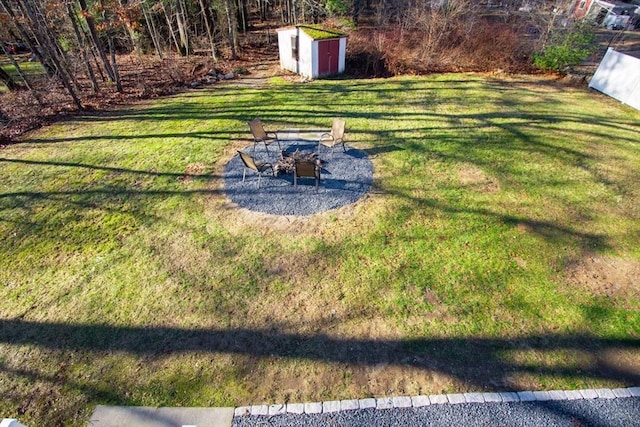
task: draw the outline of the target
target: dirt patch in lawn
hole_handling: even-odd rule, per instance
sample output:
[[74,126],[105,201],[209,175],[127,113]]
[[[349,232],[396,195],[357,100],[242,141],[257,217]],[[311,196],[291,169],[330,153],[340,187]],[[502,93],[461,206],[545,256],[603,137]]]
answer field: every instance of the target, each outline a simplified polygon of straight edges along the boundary
[[469,189],[485,193],[496,193],[500,191],[500,186],[498,180],[488,175],[482,170],[474,165],[468,164],[463,164],[458,171],[458,177],[461,184]]
[[570,284],[580,287],[597,296],[628,300],[640,297],[640,261],[613,257],[599,254],[587,253],[580,259],[570,262],[565,269],[565,274]]

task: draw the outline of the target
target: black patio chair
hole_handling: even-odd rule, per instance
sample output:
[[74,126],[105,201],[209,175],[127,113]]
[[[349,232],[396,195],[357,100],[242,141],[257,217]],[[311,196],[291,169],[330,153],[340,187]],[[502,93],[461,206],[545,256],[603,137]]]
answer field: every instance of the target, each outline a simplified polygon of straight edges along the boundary
[[295,160],[294,177],[294,188],[297,188],[297,184],[298,178],[314,178],[315,180],[316,191],[318,190],[320,181],[320,170],[321,168],[317,161]]
[[247,168],[254,171],[258,174],[258,187],[260,188],[261,179],[262,175],[266,170],[271,169],[272,175],[275,176],[275,172],[273,167],[270,163],[256,160],[250,155],[242,151],[237,151],[245,167],[243,170],[243,179],[242,181],[244,185]]

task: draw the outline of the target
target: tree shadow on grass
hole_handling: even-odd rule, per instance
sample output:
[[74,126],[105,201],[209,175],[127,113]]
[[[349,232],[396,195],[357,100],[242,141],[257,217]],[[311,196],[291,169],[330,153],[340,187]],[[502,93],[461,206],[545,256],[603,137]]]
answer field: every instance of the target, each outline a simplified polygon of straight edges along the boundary
[[[190,329],[174,327],[127,327],[107,325],[73,324],[27,321],[19,319],[2,319],[0,323],[0,343],[7,345],[27,345],[49,350],[68,352],[88,352],[95,355],[119,352],[139,357],[148,356],[167,356],[193,353],[242,355],[258,359],[267,358],[297,359],[360,366],[392,365],[436,371],[457,379],[471,388],[486,390],[490,385],[488,379],[499,380],[500,385],[508,384],[507,377],[523,374],[608,381],[628,385],[640,384],[640,372],[610,361],[610,355],[622,351],[640,351],[640,338],[607,338],[586,334],[534,334],[508,338],[431,338],[427,337],[411,339],[344,339],[321,335],[302,335],[274,330],[234,329]],[[561,362],[556,366],[547,362],[519,361],[511,353],[548,354],[555,352],[572,352],[582,355],[571,366]],[[112,400],[115,396],[102,396]]]
[[448,202],[431,198],[421,198],[413,196],[409,189],[387,186],[384,191],[406,201],[409,205],[399,209],[409,212],[428,209],[445,213],[452,216],[459,215],[476,215],[480,217],[495,220],[512,227],[525,229],[549,242],[563,245],[571,243],[577,244],[585,251],[603,252],[611,248],[608,235],[582,231],[575,227],[551,220],[538,219],[522,215],[505,213],[485,207],[471,207],[452,202]]
[[[397,340],[339,339],[321,335],[310,336],[267,330],[237,329],[189,329],[165,327],[142,328],[39,322],[6,319],[0,321],[0,343],[9,346],[27,345],[65,353],[81,351],[96,357],[112,352],[124,352],[140,358],[199,353],[242,355],[257,360],[276,358],[292,360],[298,359],[359,366],[391,365],[441,372],[469,385],[469,389],[486,389],[488,377],[497,377],[500,385],[510,376],[529,375],[600,380],[629,385],[640,384],[640,372],[612,362],[608,354],[621,351],[639,351],[640,340],[636,338],[605,338],[584,334],[525,335],[513,338],[424,338]],[[560,130],[559,122],[588,123],[595,117],[582,113],[534,112],[522,115],[514,99],[503,101],[503,111],[474,114],[465,109],[467,98],[463,86],[451,95],[438,94],[435,99],[429,98],[439,90],[460,82],[450,81],[416,92],[422,86],[401,82],[396,85],[412,92],[418,112],[398,113],[386,107],[398,101],[388,96],[399,88],[384,89],[366,82],[333,88],[294,86],[284,89],[299,109],[277,107],[268,96],[262,100],[245,99],[209,110],[199,105],[175,110],[175,105],[155,108],[148,112],[132,111],[85,118],[87,122],[121,120],[159,122],[168,120],[221,118],[241,122],[258,115],[270,123],[285,123],[305,128],[329,124],[332,117],[342,115],[350,122],[360,120],[360,127],[348,131],[356,137],[373,137],[379,141],[367,154],[374,155],[395,151],[399,148],[423,156],[477,164],[495,172],[511,173],[505,166],[491,164],[483,156],[483,150],[536,151],[550,159],[561,159],[568,165],[590,165],[588,152],[548,140],[543,134],[544,128]],[[398,196],[410,199],[414,206],[441,210],[453,215],[469,213],[500,220],[514,226],[523,224],[548,240],[577,240],[584,249],[607,250],[606,237],[546,221],[479,208],[465,208],[453,203],[445,204],[434,199],[413,197],[408,189],[388,189]],[[130,198],[184,196],[215,193],[209,190],[183,191],[171,188],[165,191],[161,189],[141,190],[130,188],[86,189],[56,192],[35,191],[1,194],[0,200],[12,207],[42,200],[88,207],[111,207],[107,202],[118,196]],[[113,135],[25,139],[33,143],[150,138],[186,138],[228,141],[230,135],[249,136],[239,124],[225,129],[161,133],[154,131],[139,136]],[[585,355],[577,365],[551,365],[541,362],[519,362],[508,356],[512,352],[548,353],[558,351]],[[327,111],[325,94],[374,92],[366,110],[350,111],[359,100],[348,99]],[[94,400],[123,404],[132,404],[125,395],[90,390],[91,386],[69,383],[70,387]],[[634,125],[613,120],[598,119],[598,126],[585,128],[578,135],[586,137],[608,137],[607,130]],[[41,373],[2,366],[5,373],[30,379],[56,382],[55,378]],[[177,178],[184,175],[98,166],[100,170]],[[415,120],[426,124],[411,131],[419,135],[407,137],[404,128],[393,123],[400,120]],[[598,315],[605,323],[607,316],[595,307],[587,307],[585,319]],[[461,106],[445,114],[435,107],[453,103]],[[63,167],[95,168],[91,164],[51,163]],[[390,126],[384,130],[366,128],[370,120]],[[234,89],[221,94],[237,97],[246,91]],[[616,142],[637,144],[636,140],[624,137]],[[499,141],[490,132],[494,128],[501,129]],[[464,133],[480,131],[476,138],[468,138]],[[134,213],[141,216],[144,210],[137,206]],[[549,101],[542,97],[538,103],[542,106]],[[441,146],[430,146],[432,141],[440,142]],[[438,127],[439,122],[449,124],[444,128]],[[505,144],[509,138],[518,144]],[[37,162],[19,160],[27,165]]]
[[5,163],[13,163],[29,165],[67,167],[86,169],[99,170],[111,172],[132,174],[137,175],[146,175],[162,177],[167,177],[201,179],[209,180],[216,177],[210,174],[201,174],[169,172],[162,172],[142,170],[137,170],[125,168],[104,166],[98,165],[74,162],[44,161],[39,161],[22,159],[0,158],[0,164]]

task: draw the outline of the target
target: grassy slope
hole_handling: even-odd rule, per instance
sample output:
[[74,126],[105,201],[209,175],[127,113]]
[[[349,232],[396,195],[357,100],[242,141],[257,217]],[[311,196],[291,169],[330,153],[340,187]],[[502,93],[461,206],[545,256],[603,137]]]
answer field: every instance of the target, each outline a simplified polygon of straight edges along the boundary
[[[640,258],[639,232],[640,174],[639,113],[599,95],[527,77],[494,79],[474,74],[384,80],[320,81],[298,86],[275,80],[271,90],[216,87],[109,114],[82,117],[33,134],[22,143],[0,151],[0,296],[4,302],[0,317],[0,380],[5,390],[0,412],[29,424],[83,423],[96,403],[134,405],[230,405],[461,390],[596,387],[637,383],[640,376],[640,308],[636,288],[611,295],[568,281],[565,268],[593,254],[638,265]],[[376,191],[357,205],[310,218],[275,219],[233,210],[220,191],[222,168],[235,149],[249,143],[246,121],[259,115],[270,129],[329,127],[333,116],[346,118],[350,143],[371,153],[376,171]]]

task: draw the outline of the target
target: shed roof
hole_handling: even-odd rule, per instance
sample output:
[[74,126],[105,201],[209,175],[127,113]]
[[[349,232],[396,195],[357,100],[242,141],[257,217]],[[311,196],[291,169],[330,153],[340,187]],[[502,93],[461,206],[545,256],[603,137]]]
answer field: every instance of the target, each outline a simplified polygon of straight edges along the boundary
[[290,30],[294,28],[297,28],[313,39],[315,40],[330,39],[338,38],[347,37],[347,35],[343,33],[333,30],[331,30],[314,25],[299,25],[295,27],[290,27],[278,29],[277,31],[281,31]]
[[326,39],[346,37],[347,36],[343,33],[333,30],[326,29],[318,26],[313,26],[301,25],[297,27],[304,32],[313,39],[318,40],[322,39]]

